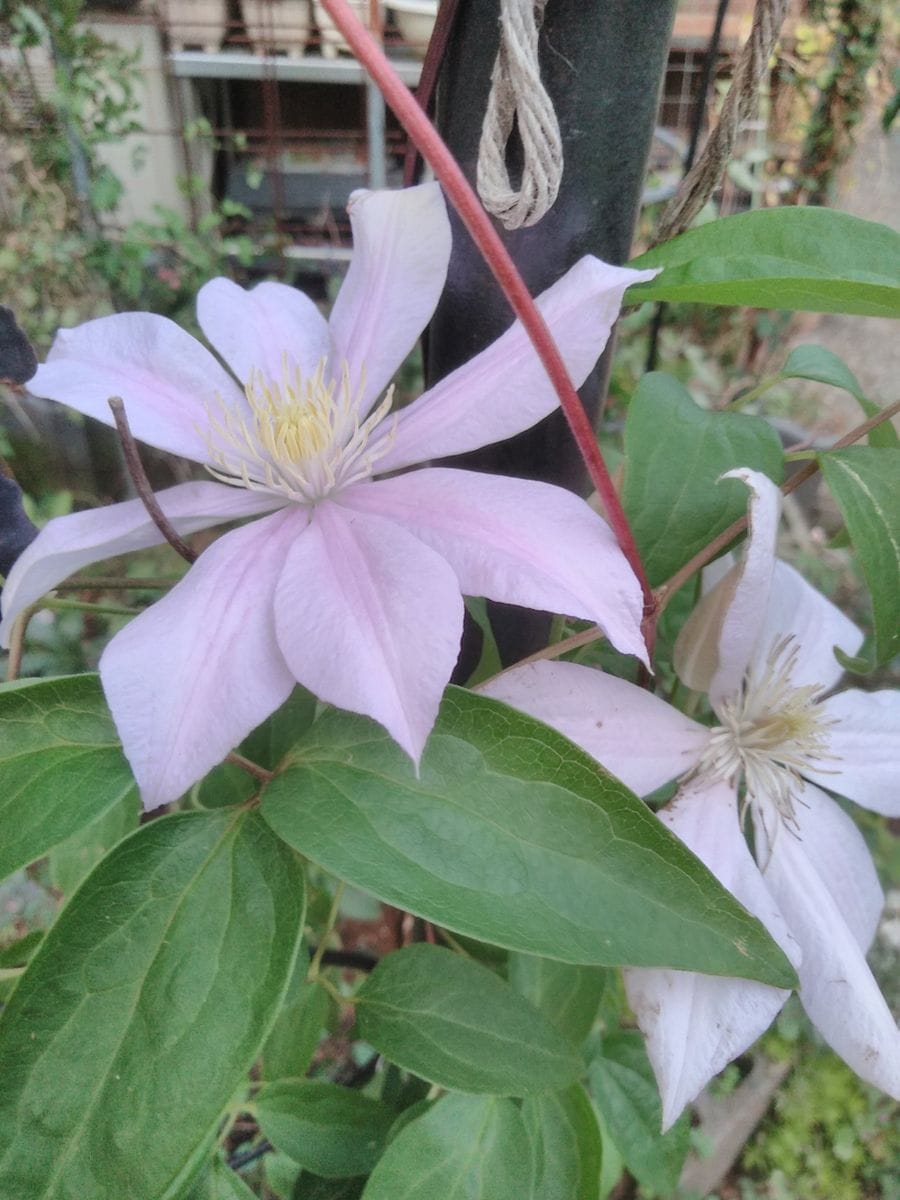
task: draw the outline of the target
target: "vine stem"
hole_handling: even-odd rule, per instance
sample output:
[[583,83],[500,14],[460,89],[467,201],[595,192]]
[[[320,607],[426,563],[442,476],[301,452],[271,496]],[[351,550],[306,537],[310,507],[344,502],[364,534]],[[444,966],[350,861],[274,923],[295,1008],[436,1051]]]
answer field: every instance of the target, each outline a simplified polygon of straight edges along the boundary
[[620,547],[640,583],[644,599],[643,631],[651,655],[655,638],[656,604],[629,524],[598,445],[593,428],[570,379],[558,349],[522,277],[458,163],[408,88],[404,85],[385,54],[344,0],[322,0],[324,6],[354,53],[376,83],[398,119],[438,178],[530,339],[559,398],[560,405]]

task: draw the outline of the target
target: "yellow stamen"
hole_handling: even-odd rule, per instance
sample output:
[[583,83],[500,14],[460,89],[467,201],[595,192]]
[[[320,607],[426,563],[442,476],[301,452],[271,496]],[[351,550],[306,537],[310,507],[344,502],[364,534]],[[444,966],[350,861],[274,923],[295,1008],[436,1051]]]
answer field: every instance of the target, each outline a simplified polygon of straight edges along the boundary
[[371,475],[374,464],[393,443],[393,428],[373,447],[368,446],[369,437],[387,415],[392,404],[393,388],[364,420],[360,420],[365,388],[364,378],[354,390],[346,363],[338,381],[328,373],[326,360],[321,360],[312,374],[306,376],[284,356],[281,380],[276,382],[257,369],[251,372],[245,388],[246,408],[239,411],[220,402],[216,408],[208,407],[209,424],[206,436],[210,451],[209,471],[216,478],[251,489],[276,492],[300,503],[314,503],[338,490]]

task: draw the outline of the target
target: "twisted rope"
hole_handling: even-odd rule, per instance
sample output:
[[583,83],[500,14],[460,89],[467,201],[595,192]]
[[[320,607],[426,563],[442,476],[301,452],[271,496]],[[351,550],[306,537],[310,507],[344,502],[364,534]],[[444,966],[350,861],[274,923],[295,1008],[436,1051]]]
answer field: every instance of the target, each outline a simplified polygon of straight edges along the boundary
[[[480,141],[477,169],[477,190],[485,208],[508,229],[534,225],[545,215],[557,197],[563,170],[563,156],[560,129],[551,101],[541,81],[538,59],[538,34],[543,21],[547,0],[501,0],[501,39],[491,78],[491,88]],[[515,119],[523,147],[523,172],[518,190],[513,190],[506,163],[506,152]]]
[[718,123],[708,138],[702,153],[665,209],[655,236],[654,244],[669,240],[685,230],[703,206],[718,183],[732,153],[736,136],[742,122],[752,113],[758,90],[783,23],[790,0],[757,0],[750,34],[735,68],[732,83],[724,102]]

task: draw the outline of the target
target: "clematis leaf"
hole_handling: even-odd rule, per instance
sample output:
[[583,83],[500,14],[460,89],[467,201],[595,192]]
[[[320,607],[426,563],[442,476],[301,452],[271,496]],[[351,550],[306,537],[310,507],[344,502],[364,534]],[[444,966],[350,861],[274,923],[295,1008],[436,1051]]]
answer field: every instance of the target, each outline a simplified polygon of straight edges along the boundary
[[689,1119],[686,1114],[665,1135],[661,1134],[661,1102],[641,1035],[630,1030],[611,1034],[604,1038],[598,1055],[592,1060],[589,1071],[591,1092],[611,1137],[622,1155],[625,1164],[643,1186],[663,1196],[674,1195],[689,1144]]
[[[795,348],[790,354],[779,374],[782,379],[799,378],[822,383],[845,390],[855,398],[867,419],[876,416],[880,411],[879,406],[867,397],[854,374],[841,358],[826,348],[813,345],[802,345]],[[900,445],[900,439],[892,423],[887,421],[872,430],[868,436],[868,445],[888,447]]]
[[240,1176],[233,1171],[221,1157],[217,1157],[199,1185],[189,1193],[185,1200],[253,1200],[254,1194]]
[[596,1116],[588,1096],[579,1084],[565,1091],[527,1098],[523,1103],[521,1112],[531,1146],[533,1178],[531,1200],[554,1200],[564,1196],[568,1200],[599,1200],[602,1159],[602,1142]]
[[221,1115],[253,1063],[271,1025],[292,972],[303,922],[305,888],[299,861],[271,833],[255,812],[181,813],[151,822],[118,845],[83,883],[41,945],[0,1018],[0,1195],[56,1200],[93,1196],[128,1196],[130,1200],[171,1200],[194,1174],[215,1135]]
[[511,985],[537,1008],[563,1033],[577,1044],[586,1037],[592,1026],[611,973],[605,968],[575,965],[527,954],[510,954],[508,965],[508,978]]
[[900,450],[886,447],[854,446],[821,454],[820,461],[822,471],[843,516],[872,598],[875,632],[874,661],[870,666],[861,660],[843,661],[854,670],[868,670],[891,660],[900,650]]
[[308,1070],[317,1046],[321,1040],[327,1022],[331,1002],[328,995],[322,987],[306,980],[309,964],[309,954],[304,950],[299,956],[286,998],[262,1052],[262,1076],[267,1080],[291,1077],[302,1078]]
[[376,1166],[363,1193],[364,1200],[468,1200],[520,1200],[531,1195],[530,1148],[521,1115],[510,1099],[449,1094],[401,1130]]
[[639,269],[662,267],[664,272],[654,280],[627,289],[624,304],[661,300],[890,317],[900,317],[900,234],[887,226],[821,207],[783,207],[740,214],[710,222],[651,249],[627,265]]
[[776,482],[782,479],[783,452],[777,433],[761,418],[737,412],[718,412],[701,409],[677,380],[662,372],[651,372],[642,378],[628,408],[625,429],[626,464],[623,501],[652,586],[662,583],[714,537],[746,511],[746,489],[736,480],[718,480],[725,472],[741,466],[762,471]]
[[467,1092],[519,1096],[565,1087],[576,1079],[582,1066],[572,1044],[532,1005],[489,969],[442,948],[424,943],[386,955],[357,992],[357,1024],[360,1036],[396,1064],[440,1086]]
[[[123,755],[96,675],[80,675],[0,685],[0,878],[36,859],[72,837],[83,847],[94,842],[99,846],[111,844],[103,828],[124,805],[125,812],[135,811],[136,791],[133,776]],[[74,883],[70,870],[65,873],[65,883]]]
[[394,1110],[374,1098],[335,1084],[319,1080],[285,1079],[265,1086],[255,1098],[255,1109],[262,1132],[279,1150],[316,1175],[333,1178],[355,1177],[369,1173],[382,1153],[389,1130],[398,1116]]
[[795,974],[768,934],[636,797],[571,742],[534,719],[481,695],[450,687],[418,772],[379,726],[365,719],[333,710],[321,718],[295,748],[293,760],[265,789],[260,812],[285,841],[332,873],[379,898],[453,930],[507,948],[578,963],[662,965],[753,978],[790,988]]

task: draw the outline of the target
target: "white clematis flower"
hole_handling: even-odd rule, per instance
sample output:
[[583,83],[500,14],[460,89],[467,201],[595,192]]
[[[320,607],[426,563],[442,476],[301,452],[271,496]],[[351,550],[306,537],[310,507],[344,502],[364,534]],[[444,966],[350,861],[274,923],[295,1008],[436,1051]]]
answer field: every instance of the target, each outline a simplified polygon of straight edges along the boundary
[[[675,799],[658,814],[749,910],[761,920],[798,970],[801,1001],[818,1031],[862,1078],[900,1099],[900,1033],[865,960],[884,902],[871,857],[857,826],[821,786],[885,815],[900,816],[900,695],[854,690],[828,695],[842,674],[832,647],[854,655],[863,635],[842,613],[774,555],[781,494],[767,478],[751,470],[731,472],[751,488],[751,531],[742,561],[719,580],[696,607],[676,646],[675,667],[689,687],[707,691],[719,724],[711,730],[629,682],[572,663],[541,662],[506,672],[483,687],[484,692],[532,714],[571,738],[638,794],[647,794],[675,778],[683,780]],[[663,1128],[668,1128],[715,1074],[753,1043],[778,1013],[789,993],[758,983],[675,971],[631,968],[625,971],[627,992],[646,1041],[663,1100]],[[753,818],[755,861],[743,836],[741,816]]]
[[[438,184],[396,192],[360,192],[351,199],[354,257],[328,322],[301,292],[273,282],[246,291],[224,278],[207,283],[198,296],[198,323],[231,372],[199,342],[166,318],[142,312],[105,317],[62,332],[29,386],[36,393],[111,424],[108,397],[122,396],[135,438],[207,466],[214,480],[172,486],[157,497],[165,515],[180,534],[247,517],[259,518],[219,537],[176,586],[111,640],[99,664],[106,696],[147,809],[177,798],[281,704],[298,681],[324,700],[378,720],[415,761],[419,758],[460,647],[464,592],[600,622],[618,649],[644,657],[641,588],[606,523],[570,492],[545,484],[452,469],[429,468],[395,474],[423,461],[469,451],[527,429],[557,407],[557,397],[520,323],[393,417],[388,383],[430,319],[444,285],[450,253],[450,226]],[[1,638],[21,611],[74,571],[88,564],[163,541],[139,500],[52,520],[14,565],[4,588]],[[656,274],[614,267],[587,256],[573,267],[536,302],[557,340],[574,385],[581,386],[602,351],[628,285]]]

